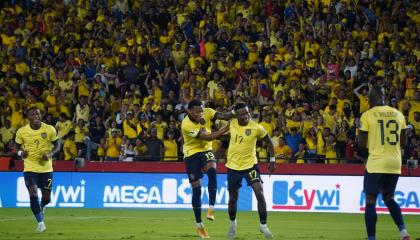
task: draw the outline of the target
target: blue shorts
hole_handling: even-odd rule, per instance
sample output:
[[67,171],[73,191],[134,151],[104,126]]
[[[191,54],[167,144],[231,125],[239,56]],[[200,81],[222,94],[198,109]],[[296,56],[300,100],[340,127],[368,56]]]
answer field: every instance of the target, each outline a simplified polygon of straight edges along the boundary
[[29,188],[35,185],[38,188],[42,189],[51,190],[52,189],[53,173],[51,172],[42,173],[30,172],[24,172],[24,178],[26,187]]
[[227,174],[228,190],[230,191],[239,189],[242,185],[241,183],[243,178],[245,178],[248,187],[249,186],[255,182],[261,182],[262,184],[262,179],[261,179],[259,167],[258,165],[254,165],[252,168],[244,170],[239,170],[227,169]]
[[214,153],[211,151],[207,151],[203,152],[199,152],[190,156],[185,158],[184,160],[186,169],[190,183],[198,180],[202,178],[203,174],[203,173],[202,169],[206,166],[208,162],[216,162],[216,158]]
[[399,174],[395,174],[373,173],[369,173],[365,170],[364,181],[364,190],[365,194],[376,195],[380,193],[389,193],[393,194],[395,191],[399,176]]

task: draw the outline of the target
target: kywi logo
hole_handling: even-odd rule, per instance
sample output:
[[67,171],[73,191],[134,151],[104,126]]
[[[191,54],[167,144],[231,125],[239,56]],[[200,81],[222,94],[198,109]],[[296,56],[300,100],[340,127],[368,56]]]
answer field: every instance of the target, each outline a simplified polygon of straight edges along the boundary
[[340,187],[341,187],[339,183],[331,186],[331,188],[321,189],[322,188],[314,189],[305,188],[302,181],[273,181],[273,204],[272,209],[277,210],[302,210],[335,211],[339,210],[340,206]]
[[[406,192],[402,191],[396,191],[394,194],[394,200],[398,203],[400,207],[402,212],[409,213],[420,213],[420,203],[419,198],[417,192],[413,191],[408,191]],[[377,199],[376,208],[378,212],[388,212],[388,209],[382,199],[382,195],[379,194]],[[359,203],[360,207],[360,211],[364,211],[365,209],[364,205],[365,207],[366,198],[365,194],[362,192],[360,196],[360,201]]]
[[[192,192],[188,179],[164,178],[162,181],[161,185],[119,185],[112,186],[108,185],[104,187],[103,204],[104,207],[118,207],[141,208],[191,208]],[[227,208],[228,196],[227,187],[223,186],[218,188],[216,195],[216,208]],[[202,200],[208,199],[208,192],[206,187],[202,187]],[[206,207],[204,203],[202,207]]]
[[[84,207],[85,197],[85,188],[86,182],[82,179],[79,185],[73,186],[75,185],[66,185],[68,186],[60,185],[53,186],[51,194],[51,202],[47,207],[57,207],[55,206],[64,207]],[[29,195],[27,189],[25,185],[24,177],[19,177],[17,180],[17,207],[25,207],[30,206],[30,200]],[[42,195],[40,189],[38,189],[38,196],[41,197]]]

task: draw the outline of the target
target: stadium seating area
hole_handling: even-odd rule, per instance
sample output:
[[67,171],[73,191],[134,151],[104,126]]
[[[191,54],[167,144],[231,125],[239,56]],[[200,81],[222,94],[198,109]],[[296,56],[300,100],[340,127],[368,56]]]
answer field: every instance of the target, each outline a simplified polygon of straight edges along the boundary
[[[11,155],[14,151],[14,135],[17,129],[25,123],[25,111],[35,105],[44,111],[44,121],[55,126],[64,145],[60,159],[71,160],[78,156],[89,160],[128,161],[176,161],[181,157],[182,138],[179,130],[189,99],[200,99],[208,106],[220,111],[229,111],[232,104],[243,100],[248,103],[254,119],[266,128],[273,140],[278,163],[292,162],[301,163],[321,162],[338,163],[353,160],[362,161],[355,144],[360,114],[368,108],[367,93],[369,86],[380,84],[385,86],[388,104],[399,109],[407,118],[410,141],[403,154],[405,159],[420,158],[420,142],[417,135],[420,131],[420,94],[419,90],[420,52],[420,1],[357,0],[181,0],[13,0],[1,1],[0,20],[0,102],[1,108],[0,135],[0,152]],[[227,145],[226,138],[213,142],[215,150],[222,159]],[[265,146],[260,144],[257,150],[261,161],[267,158]],[[214,128],[222,127],[227,122],[215,121]]]

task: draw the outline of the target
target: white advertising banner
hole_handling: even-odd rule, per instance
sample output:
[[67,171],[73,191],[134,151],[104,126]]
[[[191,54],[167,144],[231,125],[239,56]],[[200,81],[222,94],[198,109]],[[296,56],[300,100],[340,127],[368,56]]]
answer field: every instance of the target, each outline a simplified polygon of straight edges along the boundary
[[[274,175],[270,177],[263,174],[262,178],[264,182],[264,191],[266,199],[268,211],[277,211],[330,212],[355,213],[360,213],[364,212],[365,198],[363,191],[363,176],[319,176],[297,175]],[[400,206],[403,213],[412,214],[420,214],[420,203],[419,199],[420,193],[420,183],[419,178],[413,177],[400,177],[395,194],[395,200]],[[380,196],[379,195],[377,203],[377,211],[387,213],[388,211]],[[252,206],[253,211],[257,210],[257,201],[253,195]]]

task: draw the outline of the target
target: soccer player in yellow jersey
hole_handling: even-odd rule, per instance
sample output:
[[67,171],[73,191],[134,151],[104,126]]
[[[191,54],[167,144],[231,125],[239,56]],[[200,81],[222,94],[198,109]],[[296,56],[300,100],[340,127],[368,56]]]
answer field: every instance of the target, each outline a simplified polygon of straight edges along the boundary
[[228,120],[233,117],[233,113],[225,113],[217,112],[210,108],[203,108],[202,102],[198,100],[191,100],[188,105],[188,114],[183,120],[181,124],[181,130],[184,142],[183,146],[183,150],[186,169],[192,189],[192,205],[197,225],[197,232],[200,238],[210,238],[205,229],[201,219],[201,180],[203,172],[207,173],[208,179],[209,208],[207,214],[207,219],[214,220],[214,207],[217,187],[216,170],[216,158],[212,150],[212,140],[219,138],[229,130],[228,126],[215,132],[211,132],[211,122],[217,119]]
[[230,138],[229,147],[227,153],[227,177],[229,196],[229,200],[228,207],[229,217],[231,221],[228,232],[228,239],[235,239],[237,222],[236,223],[237,202],[242,180],[244,177],[249,187],[251,186],[258,202],[258,210],[260,221],[260,231],[267,238],[273,238],[273,235],[266,224],[267,220],[267,215],[266,204],[263,191],[262,182],[259,170],[256,152],[256,143],[258,139],[263,139],[267,145],[270,157],[269,174],[273,172],[275,168],[275,161],[273,144],[266,130],[259,124],[251,120],[249,110],[245,103],[237,103],[234,108],[236,118],[231,121],[229,126]]
[[382,198],[400,232],[400,239],[405,240],[410,239],[404,223],[400,208],[394,199],[394,194],[401,170],[402,159],[401,148],[405,147],[407,141],[406,132],[406,124],[405,119],[402,113],[396,109],[385,105],[385,93],[382,86],[373,86],[369,93],[369,106],[372,107],[361,115],[358,143],[360,148],[364,149],[368,148],[368,156],[365,173],[364,182],[364,191],[366,195],[365,218],[368,240],[375,240],[377,215],[375,206],[378,194],[382,193]]
[[[26,113],[30,123],[17,130],[15,141],[18,146],[18,154],[24,161],[24,174],[25,184],[29,193],[30,199],[30,205],[33,213],[38,223],[37,232],[44,232],[46,229],[44,222],[43,222],[45,206],[50,202],[53,175],[52,174],[53,170],[52,165],[52,157],[60,151],[61,145],[54,127],[50,125],[46,124],[41,121],[42,117],[41,112],[38,108],[32,107]],[[42,193],[41,204],[38,199],[37,188],[40,188]]]

